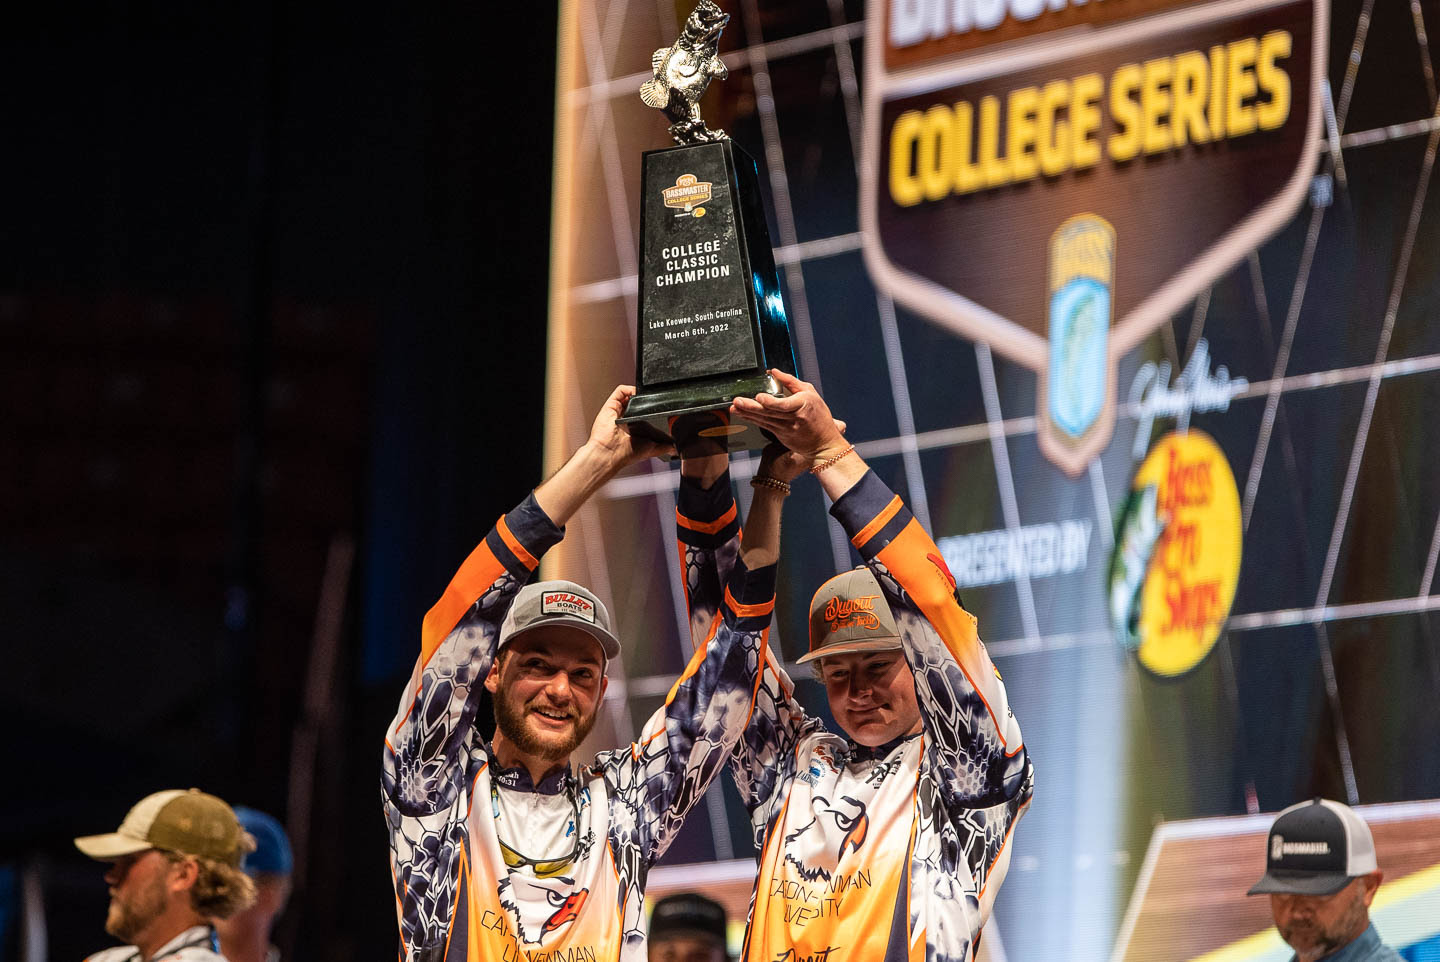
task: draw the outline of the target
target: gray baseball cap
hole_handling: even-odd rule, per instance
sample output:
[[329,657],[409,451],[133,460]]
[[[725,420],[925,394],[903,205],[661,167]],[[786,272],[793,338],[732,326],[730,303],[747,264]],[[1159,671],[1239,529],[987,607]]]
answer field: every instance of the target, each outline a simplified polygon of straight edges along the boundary
[[569,626],[589,634],[601,645],[607,660],[617,658],[621,649],[608,611],[602,602],[588,589],[567,580],[550,580],[527,585],[518,592],[500,628],[497,651],[518,636],[533,629],[551,625]]
[[874,575],[868,568],[860,567],[835,576],[823,584],[812,599],[809,616],[810,651],[796,661],[803,664],[823,656],[900,649],[902,645],[892,612]]

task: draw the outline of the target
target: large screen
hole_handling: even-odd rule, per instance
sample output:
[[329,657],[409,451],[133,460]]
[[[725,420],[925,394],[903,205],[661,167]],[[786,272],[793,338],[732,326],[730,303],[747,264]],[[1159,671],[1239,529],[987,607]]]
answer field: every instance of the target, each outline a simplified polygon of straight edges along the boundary
[[[1264,901],[1243,894],[1262,871],[1268,814],[1318,794],[1368,808],[1392,893],[1374,915],[1390,943],[1416,953],[1440,940],[1440,852],[1402,844],[1433,825],[1440,791],[1440,595],[1434,594],[1440,527],[1440,193],[1434,190],[1438,8],[1395,0],[1134,0],[1103,3],[935,0],[724,0],[727,79],[710,84],[701,111],[756,162],[800,373],[819,387],[865,458],[935,537],[1005,681],[1036,769],[1036,801],[1020,825],[985,952],[1009,959],[1285,958]],[[637,94],[691,9],[684,0],[567,0],[561,10],[546,447],[552,469],[583,440],[593,413],[614,385],[635,378],[641,153],[671,145],[666,119]],[[662,700],[691,651],[673,545],[675,466],[652,462],[612,482],[573,523],[546,571],[589,584],[612,604],[626,647],[596,744],[629,740]],[[801,481],[787,503],[773,644],[791,664],[805,651],[807,603],[823,579],[858,562],[815,483]],[[664,862],[706,866],[655,880],[707,879],[743,917],[752,848],[747,820],[727,777],[687,825]],[[827,716],[823,695],[805,668],[790,668],[808,710]],[[739,483],[755,471],[750,455],[736,455],[731,472]]]

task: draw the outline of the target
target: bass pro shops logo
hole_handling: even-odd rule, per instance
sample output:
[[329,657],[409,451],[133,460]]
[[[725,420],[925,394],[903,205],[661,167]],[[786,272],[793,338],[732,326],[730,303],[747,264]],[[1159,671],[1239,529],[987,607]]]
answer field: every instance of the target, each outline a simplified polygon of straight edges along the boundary
[[867,266],[879,290],[931,321],[1031,369],[1037,377],[1037,431],[1045,455],[1072,475],[1079,474],[1110,441],[1116,416],[1117,364],[1139,343],[1289,220],[1302,202],[1318,156],[1329,0],[870,0],[866,26],[865,136],[861,172],[861,234]]

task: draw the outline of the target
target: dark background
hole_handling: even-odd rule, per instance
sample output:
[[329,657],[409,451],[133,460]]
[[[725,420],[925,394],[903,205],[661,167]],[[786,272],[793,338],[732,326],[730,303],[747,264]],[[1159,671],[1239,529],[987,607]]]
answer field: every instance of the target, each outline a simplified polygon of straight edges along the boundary
[[[16,954],[18,895],[25,877],[42,883],[51,959],[75,959],[106,946],[104,869],[73,851],[73,835],[113,830],[132,803],[151,791],[193,785],[312,827],[297,843],[303,867],[281,942],[288,959],[386,958],[396,944],[377,771],[382,732],[399,689],[390,642],[409,659],[422,614],[487,526],[540,479],[556,28],[554,4],[267,4],[229,8],[206,4],[61,4],[0,14],[0,404],[0,600],[3,604],[0,723],[11,735],[0,803],[0,925],[6,957]],[[309,718],[301,717],[323,574],[349,543],[359,545],[352,568],[339,567],[343,616],[338,657]],[[318,747],[307,812],[289,811],[291,750],[299,729]]]

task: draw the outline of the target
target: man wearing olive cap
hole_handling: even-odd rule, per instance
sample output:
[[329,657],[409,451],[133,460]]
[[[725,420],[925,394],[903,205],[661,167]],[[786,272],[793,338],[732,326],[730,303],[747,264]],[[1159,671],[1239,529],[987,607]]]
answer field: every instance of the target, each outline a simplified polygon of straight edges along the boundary
[[91,858],[112,863],[105,875],[111,898],[105,925],[107,932],[129,944],[91,955],[86,962],[223,962],[213,922],[246,908],[255,898],[254,886],[240,868],[243,854],[254,846],[229,806],[219,798],[193,789],[164,791],[145,797],[130,810],[116,832],[77,838],[74,845]]
[[1273,919],[1282,938],[1296,951],[1291,962],[1403,962],[1401,955],[1383,945],[1367,913],[1384,874],[1378,868],[1373,838],[1367,824],[1349,807],[1331,800],[1318,798],[1286,808],[1278,815],[1267,837],[1266,872],[1247,894],[1269,894]]
[[[821,586],[810,604],[809,651],[800,661],[815,666],[840,733],[804,710],[775,654],[767,651],[753,712],[731,762],[736,784],[748,809],[760,860],[742,960],[772,962],[777,959],[826,959],[830,961],[970,960],[1008,866],[1011,832],[1032,798],[1033,770],[1005,690],[937,546],[897,495],[866,465],[812,384],[772,370],[788,396],[736,397],[729,412],[770,432],[814,473],[864,567],[838,575]],[[725,569],[725,557],[696,542],[686,557],[687,584],[712,584]],[[693,525],[732,509],[712,498]]]

